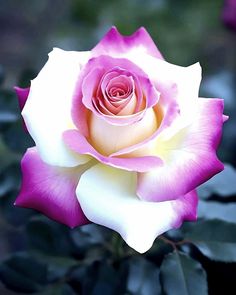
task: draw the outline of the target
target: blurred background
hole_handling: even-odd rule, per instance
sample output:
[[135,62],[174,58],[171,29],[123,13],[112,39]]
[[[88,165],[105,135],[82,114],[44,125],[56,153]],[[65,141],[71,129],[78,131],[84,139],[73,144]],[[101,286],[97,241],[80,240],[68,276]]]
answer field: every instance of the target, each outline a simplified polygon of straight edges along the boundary
[[[225,162],[236,165],[236,134],[235,130],[236,114],[236,0],[144,0],[101,0],[97,1],[89,0],[31,0],[0,0],[0,283],[0,294],[60,294],[178,294],[176,290],[168,291],[163,270],[159,276],[164,255],[172,251],[171,243],[162,241],[156,242],[151,250],[142,256],[128,248],[119,237],[111,231],[94,225],[89,225],[73,230],[49,220],[32,210],[28,210],[12,207],[20,185],[20,160],[27,147],[32,146],[33,142],[23,129],[16,97],[12,86],[27,87],[47,60],[47,55],[55,46],[67,50],[90,50],[97,43],[110,27],[115,24],[122,34],[131,34],[141,26],[145,27],[150,34],[167,61],[183,66],[187,66],[199,61],[203,70],[203,78],[200,92],[201,96],[223,98],[225,102],[225,113],[231,117],[225,125],[223,139],[219,151],[220,158]],[[236,268],[234,263],[213,262],[197,250],[184,246],[182,250],[190,254],[200,262],[206,271],[209,290],[209,294],[236,294],[235,283]],[[201,197],[214,202],[223,207],[209,207],[222,215],[232,215],[228,221],[235,222],[235,191],[232,187],[236,180],[232,176],[234,169],[230,166],[230,171],[220,183],[225,187],[232,188],[230,192],[224,193],[218,191],[215,183]],[[229,205],[231,211],[221,211]],[[177,239],[178,234],[174,233],[170,238]],[[205,213],[203,219],[211,218]]]

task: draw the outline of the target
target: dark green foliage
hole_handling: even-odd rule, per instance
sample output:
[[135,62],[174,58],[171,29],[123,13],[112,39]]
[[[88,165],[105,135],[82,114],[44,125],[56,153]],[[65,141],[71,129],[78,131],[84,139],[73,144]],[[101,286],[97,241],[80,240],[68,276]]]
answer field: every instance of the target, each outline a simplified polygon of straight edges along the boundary
[[219,261],[228,262],[236,262],[236,223],[229,223],[224,221],[218,220],[207,220],[205,221],[199,221],[193,225],[194,224],[183,226],[182,230],[186,239],[195,245],[203,254],[211,259]]
[[3,283],[7,286],[14,290],[23,292],[33,292],[41,290],[47,281],[47,266],[36,260],[31,256],[26,253],[18,253],[3,261],[0,267],[0,277]]
[[129,261],[129,269],[127,281],[127,287],[128,291],[132,294],[145,295],[151,294],[156,295],[160,295],[161,293],[161,287],[159,277],[159,270],[156,266],[156,265],[150,262],[144,258],[140,256],[136,256],[138,257],[131,258]]
[[194,260],[185,254],[180,252],[179,253],[175,251],[165,257],[161,266],[161,277],[163,286],[163,290],[165,294],[178,295],[208,295],[207,284],[206,273],[199,262]]

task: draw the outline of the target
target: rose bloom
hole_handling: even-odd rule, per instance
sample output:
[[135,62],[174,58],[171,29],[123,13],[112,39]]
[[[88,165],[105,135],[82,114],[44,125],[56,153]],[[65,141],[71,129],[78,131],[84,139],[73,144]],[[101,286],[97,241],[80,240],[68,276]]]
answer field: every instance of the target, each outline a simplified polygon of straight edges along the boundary
[[32,81],[29,89],[16,88],[26,128],[35,142],[35,146],[27,150],[22,160],[22,171],[23,177],[21,190],[15,204],[19,206],[37,209],[52,219],[67,225],[71,228],[92,222],[111,228],[119,233],[129,246],[142,253],[148,250],[157,236],[170,229],[180,227],[184,220],[192,221],[196,220],[197,198],[196,188],[224,168],[217,157],[216,150],[221,137],[223,121],[227,118],[223,114],[223,100],[199,98],[198,94],[201,77],[201,66],[197,63],[188,67],[176,66],[165,61],[145,29],[141,28],[130,36],[122,36],[114,26],[91,51],[79,52],[54,49],[49,55],[49,59],[36,78]]

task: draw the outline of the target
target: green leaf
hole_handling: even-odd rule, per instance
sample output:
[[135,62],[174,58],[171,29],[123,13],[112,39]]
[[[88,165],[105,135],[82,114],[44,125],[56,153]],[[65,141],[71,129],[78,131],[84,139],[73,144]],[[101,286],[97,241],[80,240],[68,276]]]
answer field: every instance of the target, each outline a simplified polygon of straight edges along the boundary
[[7,193],[12,190],[16,188],[18,184],[18,182],[16,186],[16,181],[13,175],[12,174],[8,174],[3,172],[4,173],[0,173],[0,197],[4,196]]
[[20,119],[20,113],[16,96],[13,90],[13,88],[11,91],[7,90],[4,90],[0,89],[0,123],[2,127],[3,123],[5,125],[10,123],[15,122]]
[[0,134],[0,173],[6,169],[9,165],[17,161],[18,161],[19,157],[16,154],[9,150],[2,138]]
[[236,224],[231,223],[215,219],[217,220],[199,221],[194,224],[185,224],[182,229],[183,230],[185,239],[193,243],[204,255],[213,260],[225,262],[236,262]]
[[3,137],[6,144],[10,149],[16,153],[21,154],[25,153],[26,149],[35,145],[34,142],[30,136],[29,133],[24,130],[22,122],[19,123],[21,124],[10,124],[12,125],[3,132]]
[[77,293],[67,284],[53,284],[55,285],[50,285],[47,289],[42,292],[38,292],[34,294],[36,295],[76,295]]
[[131,294],[146,295],[146,294],[159,295],[161,294],[161,288],[159,278],[159,270],[155,265],[144,258],[140,257],[142,256],[136,256],[138,257],[131,258],[129,261],[129,271],[127,281],[127,289]]
[[207,289],[207,284],[206,273],[199,262],[194,260],[185,254],[177,252],[172,252],[174,253],[168,254],[164,259],[160,271],[163,290],[165,294],[174,295],[203,295],[208,294]]
[[0,172],[0,197],[4,196],[8,193],[11,192],[11,193],[17,190],[18,191],[19,189],[21,177],[19,164],[17,163],[18,164],[13,164],[4,169],[4,171]]
[[31,250],[35,250],[45,254],[54,256],[61,255],[65,256],[71,253],[71,248],[69,234],[69,229],[65,226],[55,222],[43,216],[36,216],[31,219],[26,228],[29,239],[29,242]]
[[[89,265],[84,264],[76,268],[67,276],[71,285],[76,288],[79,294],[108,295],[123,294],[131,294],[126,291],[126,279],[129,267],[128,260],[118,261],[117,259],[114,264],[114,260],[107,256],[104,260],[95,261]],[[149,293],[148,295],[153,293]],[[100,259],[100,257],[97,258]]]
[[34,257],[37,257],[37,260],[48,265],[48,280],[50,281],[54,281],[65,277],[70,270],[72,270],[75,266],[80,265],[79,261],[69,256],[52,256],[46,255],[42,253],[36,252],[32,252],[34,253]]
[[5,74],[3,66],[0,64],[0,87],[2,85],[5,77]]
[[0,266],[0,277],[3,283],[9,288],[13,290],[24,292],[33,292],[41,290],[44,284],[46,284],[47,273],[47,269],[46,265],[39,262],[32,257],[25,253],[19,253],[14,255],[13,255],[2,263]]
[[229,222],[236,223],[236,203],[223,203],[212,201],[200,201],[198,205],[198,217],[200,218],[213,220],[211,219],[218,219]]
[[30,68],[25,68],[21,73],[19,78],[18,85],[23,88],[26,88],[30,86],[30,81],[35,78],[37,74],[34,69]]
[[71,237],[76,247],[80,249],[89,246],[102,244],[108,239],[110,232],[109,230],[98,225],[93,224],[89,224],[82,227],[79,227],[70,232]]
[[229,164],[224,163],[225,169],[220,173],[216,175],[208,181],[199,187],[198,190],[199,196],[204,199],[205,199],[209,198],[212,194],[216,194],[221,197],[225,198],[236,194],[236,180],[235,182],[236,176],[236,170]]

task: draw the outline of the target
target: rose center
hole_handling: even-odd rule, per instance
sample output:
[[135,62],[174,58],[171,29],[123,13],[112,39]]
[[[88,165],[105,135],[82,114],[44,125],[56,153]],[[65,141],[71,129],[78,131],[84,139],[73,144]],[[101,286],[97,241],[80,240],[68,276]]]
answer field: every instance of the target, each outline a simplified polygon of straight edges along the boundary
[[126,98],[132,93],[133,87],[133,82],[131,77],[123,76],[125,75],[120,75],[120,76],[113,78],[108,84],[106,88],[106,92],[108,96],[111,100],[115,99]]
[[126,112],[122,114],[122,110],[123,110],[132,102],[132,108],[129,109],[128,112],[133,112],[133,108],[134,108],[136,104],[135,91],[135,87],[134,80],[131,74],[126,71],[116,69],[109,72],[104,75],[101,82],[100,87],[99,104],[104,109],[111,114],[116,115],[126,115]]

